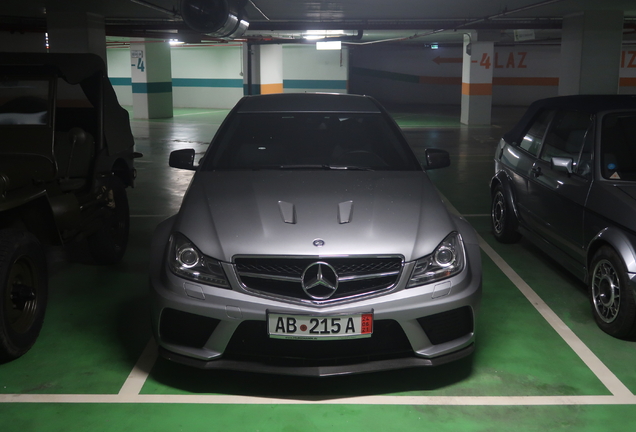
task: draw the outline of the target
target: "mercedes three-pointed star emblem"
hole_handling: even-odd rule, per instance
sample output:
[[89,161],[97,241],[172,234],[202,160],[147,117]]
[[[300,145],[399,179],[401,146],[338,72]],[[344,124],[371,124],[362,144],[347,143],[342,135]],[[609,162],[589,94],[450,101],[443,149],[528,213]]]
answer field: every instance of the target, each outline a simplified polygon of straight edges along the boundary
[[307,295],[313,299],[318,300],[325,300],[330,298],[336,291],[338,287],[338,276],[334,268],[326,262],[316,262],[309,265],[304,271],[302,275],[302,288]]

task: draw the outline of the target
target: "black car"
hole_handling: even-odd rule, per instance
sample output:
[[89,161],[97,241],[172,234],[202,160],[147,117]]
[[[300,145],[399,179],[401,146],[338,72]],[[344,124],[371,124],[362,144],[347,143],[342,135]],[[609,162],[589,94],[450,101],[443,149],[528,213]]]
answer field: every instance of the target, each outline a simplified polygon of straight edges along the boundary
[[593,314],[600,329],[617,338],[630,339],[636,338],[636,305],[634,291],[636,287],[636,96],[620,95],[578,95],[545,99],[533,103],[516,126],[501,139],[495,153],[495,176],[491,179],[492,213],[492,230],[497,240],[506,243],[516,242],[521,234],[537,245],[588,285]]

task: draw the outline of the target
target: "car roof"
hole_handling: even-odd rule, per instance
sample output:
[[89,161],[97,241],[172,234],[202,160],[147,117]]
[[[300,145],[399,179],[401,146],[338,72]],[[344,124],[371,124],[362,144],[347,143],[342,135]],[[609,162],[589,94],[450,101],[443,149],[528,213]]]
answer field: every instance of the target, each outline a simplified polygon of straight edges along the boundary
[[636,95],[571,95],[548,98],[535,101],[529,107],[526,112],[516,125],[502,137],[508,142],[520,142],[526,132],[538,113],[547,109],[554,109],[578,111],[593,114],[605,111],[629,109],[636,109]]
[[88,53],[1,53],[0,58],[0,72],[4,74],[13,74],[15,73],[23,75],[27,71],[31,74],[41,74],[46,75],[55,74],[60,76],[68,82],[72,84],[77,84],[84,80],[93,77],[97,72],[101,75],[106,75],[107,71],[106,65],[103,59],[96,54]]
[[366,96],[346,94],[306,93],[290,93],[286,94],[278,94],[251,96],[247,96],[241,99],[234,110],[239,113],[291,112],[336,112],[341,113],[345,112],[356,113],[381,113],[382,110],[377,102],[373,98]]

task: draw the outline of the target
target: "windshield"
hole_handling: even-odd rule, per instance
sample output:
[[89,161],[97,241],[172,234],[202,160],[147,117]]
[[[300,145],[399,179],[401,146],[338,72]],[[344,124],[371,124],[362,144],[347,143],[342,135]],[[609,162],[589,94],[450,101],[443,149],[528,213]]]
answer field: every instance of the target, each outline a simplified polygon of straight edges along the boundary
[[380,114],[296,113],[247,113],[234,115],[217,138],[203,164],[203,170],[260,169],[328,169],[371,170],[420,170],[419,164],[401,134]]
[[636,181],[636,112],[630,112],[628,113],[614,113],[606,115],[603,120],[601,139],[601,172],[603,177],[607,179],[617,180]]
[[26,80],[10,79],[0,78],[0,125],[46,125],[48,121],[49,101],[49,80]]

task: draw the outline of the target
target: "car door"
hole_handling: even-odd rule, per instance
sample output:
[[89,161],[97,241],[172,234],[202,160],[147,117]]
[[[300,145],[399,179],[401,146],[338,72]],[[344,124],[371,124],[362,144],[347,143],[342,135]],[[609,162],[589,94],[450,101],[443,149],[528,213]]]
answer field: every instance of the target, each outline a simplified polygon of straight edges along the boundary
[[512,182],[514,190],[514,197],[517,210],[522,224],[529,228],[532,224],[533,212],[532,206],[529,202],[528,189],[528,183],[531,175],[532,169],[538,157],[547,128],[554,113],[552,110],[544,110],[537,115],[528,129],[520,143],[514,143],[506,145],[501,152],[500,159],[504,166],[507,167],[506,171]]
[[584,260],[583,228],[585,205],[592,179],[590,168],[593,142],[593,124],[589,113],[574,111],[558,111],[554,115],[546,133],[540,155],[531,169],[528,185],[528,205],[531,209],[533,230],[577,261]]

